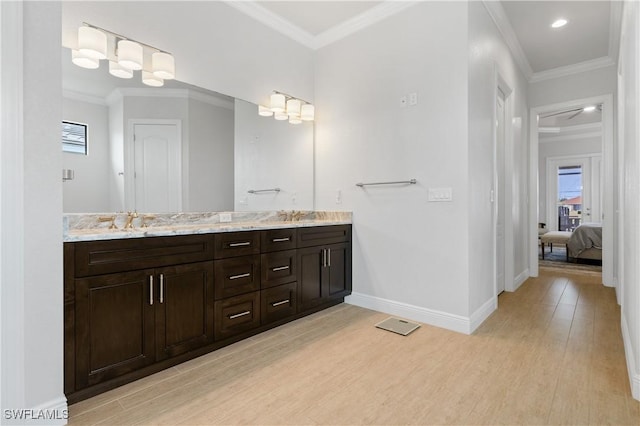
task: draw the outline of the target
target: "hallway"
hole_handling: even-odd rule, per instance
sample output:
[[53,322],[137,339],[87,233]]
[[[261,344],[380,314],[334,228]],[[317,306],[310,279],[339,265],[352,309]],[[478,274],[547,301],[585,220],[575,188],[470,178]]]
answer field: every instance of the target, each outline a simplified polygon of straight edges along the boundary
[[640,424],[640,402],[631,399],[620,328],[620,312],[613,289],[601,286],[599,274],[574,274],[543,268],[538,278],[530,278],[517,292],[501,294],[498,309],[471,337],[425,325],[406,338],[372,327],[388,315],[344,304],[283,326],[157,374],[71,406],[70,424],[486,424]]

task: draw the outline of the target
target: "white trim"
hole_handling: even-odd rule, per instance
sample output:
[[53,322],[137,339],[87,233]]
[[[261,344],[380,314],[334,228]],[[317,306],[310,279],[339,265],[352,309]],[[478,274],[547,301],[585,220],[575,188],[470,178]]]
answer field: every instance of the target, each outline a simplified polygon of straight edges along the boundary
[[535,83],[546,80],[567,76],[590,71],[606,67],[615,65],[615,61],[609,56],[606,56],[578,63],[533,73],[529,78],[529,83]]
[[22,2],[0,2],[0,261],[0,344],[0,409],[21,407],[25,405],[25,319],[24,232],[25,228],[24,217],[24,91],[23,53],[24,35],[24,14]]
[[[31,419],[22,419],[20,424],[29,425],[42,425],[46,423],[48,425],[66,425],[69,417],[69,412],[66,398],[63,397],[58,398],[32,408],[28,410],[36,416],[47,416],[47,417]],[[49,418],[50,415],[53,418]]]
[[632,340],[630,335],[628,326],[626,321],[626,317],[622,314],[621,319],[621,323],[622,335],[624,347],[630,386],[633,399],[640,400],[640,377],[639,366],[635,364],[635,356],[633,351]]
[[73,91],[65,89],[64,88],[62,94],[64,98],[77,101],[94,104],[102,106],[106,106],[108,105],[106,100],[98,96],[95,96]]
[[488,300],[470,316],[470,325],[469,334],[473,333],[477,329],[498,307],[498,299],[496,295]]
[[152,97],[171,98],[192,99],[216,106],[231,110],[234,110],[234,101],[221,98],[191,89],[148,88],[116,88],[106,96],[106,103],[110,105],[120,100],[125,97]]
[[225,1],[226,4],[245,14],[278,32],[307,47],[313,49],[314,43],[314,36],[287,20],[265,8],[254,1],[234,1]]
[[372,8],[361,14],[347,20],[317,35],[314,39],[312,48],[319,49],[344,38],[374,24],[400,12],[420,2],[415,1],[384,1],[379,5]]
[[521,46],[513,28],[505,12],[503,7],[499,1],[491,0],[483,0],[482,2],[504,39],[514,57],[515,60],[526,79],[529,80],[533,74],[533,71],[529,62]]
[[315,36],[277,14],[260,5],[254,1],[232,1],[226,0],[226,4],[249,16],[274,30],[307,47],[314,50],[324,47],[357,32],[420,2],[416,1],[384,1],[378,5],[335,26],[330,28]]
[[395,315],[415,321],[431,325],[466,334],[470,334],[470,319],[466,317],[426,308],[355,292],[345,298],[345,302],[352,305],[383,312],[391,315]]
[[601,130],[596,132],[592,132],[577,134],[569,135],[565,135],[546,137],[539,138],[539,143],[566,142],[564,141],[580,140],[594,138],[601,138],[602,134]]
[[519,274],[514,278],[513,290],[511,291],[515,291],[528,279],[529,275],[529,269],[527,268]]
[[609,35],[609,45],[608,56],[615,62],[617,62],[619,57],[620,39],[622,32],[622,25],[623,5],[623,1],[610,1],[610,12]]

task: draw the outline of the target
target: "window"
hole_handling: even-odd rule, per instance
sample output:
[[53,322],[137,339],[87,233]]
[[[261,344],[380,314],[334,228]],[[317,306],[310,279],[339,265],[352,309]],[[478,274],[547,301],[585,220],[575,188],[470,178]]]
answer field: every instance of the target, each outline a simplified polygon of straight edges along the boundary
[[63,152],[73,153],[87,155],[87,125],[64,121],[62,123],[62,146]]

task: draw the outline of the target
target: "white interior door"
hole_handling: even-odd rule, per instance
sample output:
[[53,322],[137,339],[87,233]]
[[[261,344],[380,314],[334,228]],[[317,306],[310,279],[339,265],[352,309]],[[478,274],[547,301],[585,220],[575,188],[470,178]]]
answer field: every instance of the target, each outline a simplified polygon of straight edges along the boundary
[[181,188],[182,184],[181,169],[181,139],[178,124],[134,124],[133,133],[134,155],[134,179],[135,183],[134,202],[135,209],[139,212],[151,212],[156,213],[181,211]]
[[505,290],[505,204],[505,181],[504,177],[505,171],[505,105],[504,94],[500,91],[498,91],[496,110],[496,168],[495,172],[496,178],[496,183],[495,200],[497,204],[494,209],[496,216],[496,257],[495,262],[497,295]]

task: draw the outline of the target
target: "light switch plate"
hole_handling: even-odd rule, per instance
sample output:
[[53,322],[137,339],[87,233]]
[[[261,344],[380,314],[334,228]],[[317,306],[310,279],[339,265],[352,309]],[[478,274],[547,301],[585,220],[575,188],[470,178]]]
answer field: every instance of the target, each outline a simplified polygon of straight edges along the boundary
[[452,201],[452,188],[429,188],[428,193],[428,202],[448,202]]

